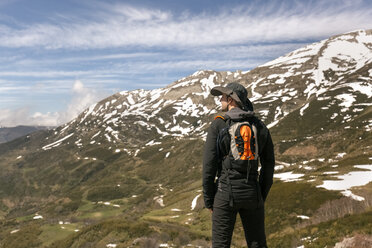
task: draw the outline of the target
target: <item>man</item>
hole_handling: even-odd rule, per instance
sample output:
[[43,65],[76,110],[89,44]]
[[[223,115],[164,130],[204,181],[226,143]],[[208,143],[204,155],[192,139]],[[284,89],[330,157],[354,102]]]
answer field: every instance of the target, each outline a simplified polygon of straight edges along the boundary
[[[226,113],[224,117],[216,117],[209,129],[204,149],[203,168],[203,190],[205,206],[212,212],[212,247],[216,248],[223,247],[230,247],[234,227],[237,213],[239,213],[243,224],[247,246],[250,248],[262,248],[267,247],[264,225],[264,203],[268,194],[273,181],[273,175],[275,162],[273,144],[269,131],[264,124],[258,118],[254,116],[253,105],[247,97],[247,90],[241,85],[237,83],[231,83],[224,87],[219,86],[213,88],[210,93],[215,96],[221,96],[220,100],[222,109]],[[255,160],[250,160],[245,162],[249,167],[235,167],[230,165],[231,161],[226,154],[228,152],[232,150],[230,143],[226,145],[218,143],[222,132],[231,126],[232,123],[242,122],[247,121],[254,126],[258,155]],[[221,156],[219,147],[225,150],[225,156]],[[262,166],[258,175],[258,159]]]

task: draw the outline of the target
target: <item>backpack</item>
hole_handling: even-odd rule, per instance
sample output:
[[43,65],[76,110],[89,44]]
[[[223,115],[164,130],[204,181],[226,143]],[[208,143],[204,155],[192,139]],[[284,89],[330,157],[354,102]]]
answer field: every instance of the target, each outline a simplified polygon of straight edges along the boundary
[[246,173],[246,181],[248,184],[249,175],[252,165],[254,165],[255,169],[258,170],[258,162],[259,156],[258,151],[257,128],[253,116],[252,116],[238,120],[233,120],[228,117],[217,116],[216,118],[221,118],[226,122],[227,126],[220,131],[217,137],[217,156],[222,163],[222,169],[228,172],[232,169],[242,174]]

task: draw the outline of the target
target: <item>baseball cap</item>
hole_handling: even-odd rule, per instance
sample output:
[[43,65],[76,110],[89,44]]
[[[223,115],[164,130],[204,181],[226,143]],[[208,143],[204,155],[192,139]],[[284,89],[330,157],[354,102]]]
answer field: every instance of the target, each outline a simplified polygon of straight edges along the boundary
[[249,99],[247,97],[248,93],[245,87],[238,83],[234,82],[226,85],[225,87],[221,86],[217,86],[211,89],[211,94],[215,96],[217,96],[225,94],[235,100],[240,106],[243,110],[249,111],[253,111],[253,105]]

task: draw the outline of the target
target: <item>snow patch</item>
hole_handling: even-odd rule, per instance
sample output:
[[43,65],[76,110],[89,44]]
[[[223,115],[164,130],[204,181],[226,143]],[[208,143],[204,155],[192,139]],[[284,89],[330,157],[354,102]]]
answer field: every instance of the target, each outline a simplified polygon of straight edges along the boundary
[[273,122],[268,125],[267,126],[268,130],[269,129],[275,126],[279,121],[280,120],[277,120]]
[[300,114],[302,117],[304,113],[304,109],[305,110],[309,107],[309,103],[306,103],[300,110]]
[[286,182],[299,181],[303,179],[299,179],[305,175],[306,174],[296,174],[291,171],[292,172],[286,172],[282,173],[274,174],[274,178],[278,178],[283,181]]
[[70,134],[61,139],[54,142],[43,147],[42,148],[43,150],[47,150],[53,148],[51,147],[56,147],[60,145],[62,142],[63,141],[69,138],[73,135],[75,134],[73,133]]
[[162,207],[166,207],[165,206],[163,199],[164,195],[159,195],[161,196],[157,196],[152,199]]
[[191,210],[194,210],[196,206],[198,198],[202,195],[200,194],[198,194],[193,200],[191,204]]
[[174,212],[179,212],[183,210],[181,210],[176,208],[174,208],[172,209],[170,210]]
[[336,158],[342,158],[348,153],[338,153],[336,156]]
[[218,86],[218,85],[214,83],[214,78],[218,75],[215,73],[206,78],[202,78],[204,79],[200,80],[202,89],[202,94],[205,100],[209,95],[210,93],[210,91],[213,87]]
[[96,102],[95,104],[91,105],[87,111],[86,112],[85,116],[81,119],[80,124],[86,119],[86,117],[90,115],[93,111],[97,104]]
[[333,120],[334,119],[338,116],[338,113],[333,113],[333,115],[329,118]]
[[97,133],[93,135],[91,139],[93,139],[101,133],[101,131],[98,131]]
[[357,201],[364,201],[365,199],[365,198],[354,194],[349,190],[345,190],[341,192],[344,196],[349,197]]
[[341,193],[356,200],[361,201],[359,200],[364,200],[364,198],[359,196],[354,195],[350,190],[352,187],[361,186],[365,185],[372,181],[372,165],[356,165],[353,167],[361,169],[365,169],[367,171],[356,171],[350,172],[346,174],[338,176],[336,177],[340,180],[325,180],[322,185],[318,185],[317,187],[321,187],[330,190],[337,190],[342,191]]
[[342,102],[338,105],[344,107],[344,109],[341,109],[341,112],[345,112],[347,110],[352,106],[355,101],[355,97],[351,94],[344,93],[346,94],[341,94],[334,97]]
[[155,142],[155,140],[151,140],[151,141],[145,144],[145,146],[149,146],[158,145],[162,143],[160,142]]
[[354,91],[359,91],[361,93],[367,95],[370,99],[372,96],[372,90],[371,83],[356,82],[354,83],[348,83],[347,85],[352,88],[353,88]]
[[337,174],[340,172],[334,171],[326,171],[328,172],[323,172],[324,175],[328,175]]
[[43,219],[43,216],[42,216],[38,214],[36,214],[33,218],[34,220]]
[[132,105],[136,104],[135,103],[135,100],[134,102],[132,95],[129,95],[127,98],[128,103]]
[[305,220],[310,219],[310,217],[303,215],[298,215],[297,218],[303,219],[307,219]]

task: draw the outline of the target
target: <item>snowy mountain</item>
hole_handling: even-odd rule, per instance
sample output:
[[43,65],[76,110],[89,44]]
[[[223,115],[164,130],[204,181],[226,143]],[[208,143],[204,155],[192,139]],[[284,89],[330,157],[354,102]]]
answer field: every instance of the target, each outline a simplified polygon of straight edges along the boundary
[[[203,144],[209,124],[219,112],[219,101],[208,93],[212,87],[238,81],[247,88],[256,113],[268,126],[273,137],[277,161],[275,182],[267,204],[268,228],[270,247],[288,247],[293,244],[305,244],[309,247],[323,247],[334,243],[354,232],[364,234],[369,225],[352,226],[344,233],[340,232],[330,241],[326,239],[327,229],[337,226],[333,220],[349,223],[371,218],[369,208],[372,204],[370,176],[371,171],[372,87],[372,30],[360,30],[327,39],[304,47],[249,71],[224,72],[210,71],[199,71],[175,82],[164,88],[152,90],[123,91],[92,105],[72,121],[52,130],[40,132],[0,145],[0,198],[0,220],[14,220],[22,216],[28,221],[40,214],[49,219],[36,225],[43,233],[41,237],[56,241],[52,247],[70,247],[94,236],[93,246],[101,242],[119,242],[112,229],[108,228],[106,236],[99,236],[93,223],[99,222],[103,231],[110,224],[121,230],[138,230],[138,226],[122,226],[110,217],[141,222],[141,234],[120,234],[129,237],[121,242],[123,246],[133,242],[138,236],[137,243],[150,241],[144,238],[148,233],[171,244],[186,245],[190,240],[196,246],[205,246],[210,234],[209,215],[202,209],[200,176]],[[71,225],[83,230],[59,243],[52,234],[61,218],[75,221]],[[1,225],[6,228],[0,233],[0,237],[8,237],[0,246],[13,240],[9,233],[18,229],[23,222],[4,221]],[[170,229],[177,229],[177,234],[168,234]],[[341,186],[335,184],[341,179],[346,183]],[[343,219],[346,213],[352,216],[348,219]],[[363,179],[356,183],[355,176]],[[167,233],[167,238],[158,233]],[[319,242],[319,246],[310,246]]]
[[[211,116],[218,112],[218,101],[209,95],[210,89],[216,86],[230,82],[237,81],[246,86],[250,93],[250,98],[254,104],[256,113],[267,123],[270,128],[275,126],[288,115],[295,112],[300,116],[306,115],[309,110],[309,106],[317,104],[320,112],[325,114],[327,125],[334,123],[347,123],[351,122],[371,105],[370,99],[372,95],[371,79],[372,69],[372,36],[371,31],[360,31],[333,37],[297,50],[248,72],[229,72],[199,71],[188,77],[178,80],[164,89],[127,91],[118,93],[92,106],[86,110],[77,118],[63,126],[56,129],[54,135],[48,138],[44,143],[43,149],[50,149],[68,142],[75,143],[77,147],[82,147],[107,142],[120,149],[124,149],[128,152],[135,150],[146,144],[153,144],[160,141],[165,137],[203,137],[206,133],[206,128]],[[363,128],[369,130],[372,126],[371,122],[365,122]]]
[[[263,100],[259,94],[252,94],[261,101],[275,99],[276,96],[280,97],[282,102],[291,101],[289,102],[306,100],[301,104],[300,114],[302,116],[314,96],[319,102],[330,98],[333,92],[338,90],[344,88],[345,92],[335,97],[334,101],[329,103],[328,108],[332,106],[344,106],[341,110],[345,122],[349,122],[352,117],[346,114],[347,111],[360,112],[372,104],[364,99],[372,97],[371,78],[371,32],[363,30],[351,33],[333,37],[297,50],[287,55],[265,64],[259,68],[275,72],[264,79],[281,87],[271,94],[265,95]],[[272,127],[281,118],[289,114],[292,109],[282,108],[275,108],[275,117],[271,125]],[[253,83],[262,86],[262,78],[260,78]],[[358,96],[363,98],[360,103],[356,99]],[[277,70],[280,74],[274,74]],[[337,115],[333,115],[333,119]]]

